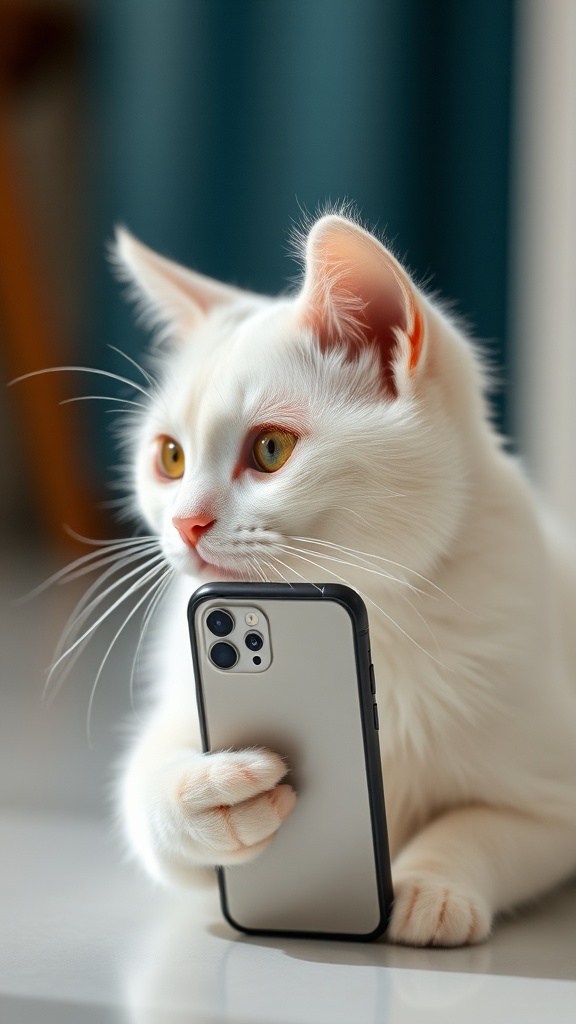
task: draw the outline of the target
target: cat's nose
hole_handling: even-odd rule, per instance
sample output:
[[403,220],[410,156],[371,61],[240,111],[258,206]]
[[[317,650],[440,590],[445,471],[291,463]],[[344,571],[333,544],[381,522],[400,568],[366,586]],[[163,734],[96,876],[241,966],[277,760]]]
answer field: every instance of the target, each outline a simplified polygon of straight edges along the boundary
[[173,524],[186,544],[191,547],[195,548],[201,536],[214,524],[215,520],[209,516],[196,515],[189,518],[184,518],[175,516],[172,520]]

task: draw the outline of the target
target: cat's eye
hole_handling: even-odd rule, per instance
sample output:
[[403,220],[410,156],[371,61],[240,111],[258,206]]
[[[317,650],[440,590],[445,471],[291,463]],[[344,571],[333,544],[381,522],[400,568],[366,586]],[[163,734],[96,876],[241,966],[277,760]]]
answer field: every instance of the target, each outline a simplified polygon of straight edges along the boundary
[[269,427],[260,431],[253,445],[253,453],[257,466],[264,472],[271,473],[280,469],[286,462],[292,453],[298,440],[298,435],[288,430],[274,427]]
[[156,454],[155,459],[157,472],[162,479],[175,480],[179,479],[183,476],[185,467],[185,459],[183,450],[177,441],[170,437],[164,435],[156,438]]

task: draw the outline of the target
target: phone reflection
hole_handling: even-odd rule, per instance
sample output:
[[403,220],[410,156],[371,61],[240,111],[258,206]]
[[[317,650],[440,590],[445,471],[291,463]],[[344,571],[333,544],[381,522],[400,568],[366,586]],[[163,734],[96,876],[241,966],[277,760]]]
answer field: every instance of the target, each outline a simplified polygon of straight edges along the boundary
[[208,891],[171,903],[141,939],[126,979],[125,1004],[130,1024],[174,1024],[186,1020],[201,1024],[349,1024],[352,1020],[361,1024],[445,1024],[446,1014],[458,1013],[459,1019],[478,1020],[477,1007],[490,1005],[490,993],[485,987],[492,959],[489,946],[459,951],[417,950],[392,947],[380,942],[374,944],[252,937],[236,934],[221,918],[215,891]]
[[125,1004],[130,1024],[171,1024],[181,1020],[215,1024],[219,1021],[242,1024],[350,1024],[351,1019],[369,1024],[388,1020],[389,991],[387,974],[361,948],[347,943],[348,958],[332,962],[329,949],[337,943],[243,937],[218,920],[219,912],[209,913],[213,923],[198,920],[197,906],[187,901],[180,906],[171,906],[168,913],[140,939],[138,957],[133,960],[126,979]]

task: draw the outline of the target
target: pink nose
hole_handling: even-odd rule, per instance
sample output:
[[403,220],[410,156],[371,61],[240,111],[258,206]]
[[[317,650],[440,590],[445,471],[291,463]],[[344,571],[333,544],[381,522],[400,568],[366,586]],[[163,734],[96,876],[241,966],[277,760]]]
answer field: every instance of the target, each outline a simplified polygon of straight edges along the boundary
[[173,517],[172,522],[185,543],[192,548],[196,547],[201,535],[206,532],[216,520],[207,515],[196,515],[189,518]]

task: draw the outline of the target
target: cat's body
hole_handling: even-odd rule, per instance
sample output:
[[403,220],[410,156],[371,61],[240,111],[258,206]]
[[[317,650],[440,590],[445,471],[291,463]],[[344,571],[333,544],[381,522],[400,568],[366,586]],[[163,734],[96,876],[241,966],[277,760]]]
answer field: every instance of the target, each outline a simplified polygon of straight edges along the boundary
[[[308,237],[305,281],[300,295],[273,301],[226,288],[160,259],[123,234],[118,255],[172,340],[160,393],[138,427],[136,482],[139,507],[179,574],[157,635],[151,714],[127,761],[121,800],[132,845],[156,878],[185,883],[195,880],[198,865],[243,861],[266,846],[295,802],[280,760],[265,751],[202,756],[185,616],[188,597],[199,583],[224,577],[348,582],[366,597],[380,708],[380,737],[396,899],[389,936],[398,942],[448,944],[479,941],[488,934],[493,914],[531,899],[576,870],[576,557],[570,543],[546,520],[518,466],[504,451],[486,416],[480,363],[454,323],[420,293],[384,247],[355,224],[333,215],[316,223]],[[263,471],[252,454],[263,436],[292,446],[282,464]],[[170,449],[178,475],[167,475],[157,459],[165,459],[166,437],[182,447]]]

